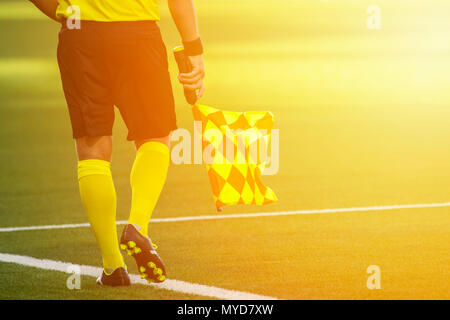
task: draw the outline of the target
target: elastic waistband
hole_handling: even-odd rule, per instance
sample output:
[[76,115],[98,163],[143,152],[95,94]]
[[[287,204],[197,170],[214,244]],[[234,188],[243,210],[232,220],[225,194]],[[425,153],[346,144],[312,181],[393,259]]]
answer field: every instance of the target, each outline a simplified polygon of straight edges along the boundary
[[[102,21],[80,20],[80,28],[93,29],[127,29],[131,30],[135,29],[137,30],[142,29],[159,30],[157,22],[153,20],[126,21]],[[62,19],[61,22],[63,30],[64,29],[74,30],[68,27],[67,19]]]

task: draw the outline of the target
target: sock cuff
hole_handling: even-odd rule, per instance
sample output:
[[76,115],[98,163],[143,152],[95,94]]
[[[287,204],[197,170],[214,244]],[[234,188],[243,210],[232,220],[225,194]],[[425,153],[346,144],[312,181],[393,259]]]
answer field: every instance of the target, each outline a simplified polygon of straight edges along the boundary
[[91,175],[101,175],[112,176],[110,168],[111,166],[110,162],[104,160],[96,159],[90,159],[86,160],[82,160],[78,162],[78,180],[82,179],[84,177]]
[[161,142],[154,141],[150,141],[141,145],[138,150],[138,153],[153,151],[155,151],[164,154],[169,154],[169,149],[167,145]]

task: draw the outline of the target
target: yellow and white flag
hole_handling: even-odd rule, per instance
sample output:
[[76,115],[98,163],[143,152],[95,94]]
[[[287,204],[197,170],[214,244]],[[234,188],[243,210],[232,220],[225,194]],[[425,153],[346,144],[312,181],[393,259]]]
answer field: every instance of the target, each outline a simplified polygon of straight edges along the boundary
[[[272,203],[277,200],[275,193],[268,187],[264,185],[261,179],[261,174],[268,162],[267,152],[270,141],[273,124],[273,114],[269,112],[238,112],[224,111],[204,105],[193,105],[194,120],[201,122],[202,146],[203,154],[217,210],[221,212],[222,206],[241,204],[253,204],[260,205]],[[206,159],[210,155],[210,162]]]

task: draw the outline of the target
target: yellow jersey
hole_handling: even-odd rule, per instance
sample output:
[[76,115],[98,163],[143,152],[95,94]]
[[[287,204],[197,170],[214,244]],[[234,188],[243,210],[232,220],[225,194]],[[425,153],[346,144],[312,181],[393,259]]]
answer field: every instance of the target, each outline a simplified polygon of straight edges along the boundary
[[58,0],[59,4],[57,8],[56,15],[59,18],[67,18],[71,17],[76,19],[78,14],[81,20],[100,21],[130,21],[153,20],[160,20],[160,15],[158,3],[158,0]]

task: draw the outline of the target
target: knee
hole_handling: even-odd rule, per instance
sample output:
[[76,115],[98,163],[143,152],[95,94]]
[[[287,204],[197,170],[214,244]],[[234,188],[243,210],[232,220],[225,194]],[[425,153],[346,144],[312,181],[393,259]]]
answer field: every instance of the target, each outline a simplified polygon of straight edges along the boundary
[[165,144],[168,148],[170,144],[169,134],[168,136],[163,137],[159,138],[143,139],[136,140],[135,143],[136,149],[139,149],[140,146],[145,143],[153,141],[154,142],[159,142]]
[[112,149],[112,140],[111,136],[102,136],[100,137],[83,137],[76,140],[76,147],[79,160],[98,159],[107,161],[111,161]]

